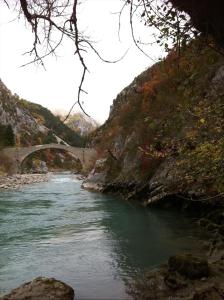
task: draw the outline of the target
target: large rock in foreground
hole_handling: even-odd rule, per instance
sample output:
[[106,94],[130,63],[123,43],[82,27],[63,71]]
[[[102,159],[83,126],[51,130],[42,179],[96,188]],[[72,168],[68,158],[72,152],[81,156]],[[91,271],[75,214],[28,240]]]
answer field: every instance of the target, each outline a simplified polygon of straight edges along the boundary
[[74,291],[71,287],[64,283],[53,278],[38,277],[32,281],[26,283],[15,289],[14,289],[8,294],[2,297],[0,297],[0,300],[73,300],[74,298]]
[[105,174],[104,170],[106,161],[106,159],[100,159],[95,162],[95,165],[93,169],[88,176],[86,180],[84,180],[82,184],[82,188],[89,190],[100,192],[101,192],[104,190],[105,180]]

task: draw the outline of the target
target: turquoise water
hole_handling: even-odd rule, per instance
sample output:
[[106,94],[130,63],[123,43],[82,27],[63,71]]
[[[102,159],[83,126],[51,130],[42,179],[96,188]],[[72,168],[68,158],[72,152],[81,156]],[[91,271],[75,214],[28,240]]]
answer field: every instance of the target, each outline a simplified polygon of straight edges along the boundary
[[0,192],[0,293],[4,293],[17,286],[38,276],[54,277],[65,282],[74,287],[77,299],[128,299],[125,289],[127,280],[134,278],[137,274],[141,274],[144,270],[152,268],[162,263],[171,255],[177,252],[186,251],[197,245],[199,233],[192,220],[184,217],[179,214],[158,210],[148,210],[121,200],[115,197],[91,192],[81,189],[81,182],[75,176],[67,174],[52,175],[49,182],[35,184],[23,187],[17,191]]

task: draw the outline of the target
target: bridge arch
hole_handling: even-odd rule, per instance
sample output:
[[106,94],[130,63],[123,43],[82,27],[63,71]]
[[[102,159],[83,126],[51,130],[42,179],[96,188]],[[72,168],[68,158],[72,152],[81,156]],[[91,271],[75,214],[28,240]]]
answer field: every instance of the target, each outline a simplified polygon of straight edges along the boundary
[[48,149],[56,149],[63,150],[69,153],[74,157],[77,159],[79,159],[83,167],[84,171],[89,169],[91,167],[96,156],[96,150],[91,148],[82,148],[65,145],[64,145],[53,143],[50,144],[38,145],[26,147],[12,147],[3,149],[3,153],[9,158],[12,160],[17,170],[14,172],[18,172],[23,161],[31,154],[38,151]]

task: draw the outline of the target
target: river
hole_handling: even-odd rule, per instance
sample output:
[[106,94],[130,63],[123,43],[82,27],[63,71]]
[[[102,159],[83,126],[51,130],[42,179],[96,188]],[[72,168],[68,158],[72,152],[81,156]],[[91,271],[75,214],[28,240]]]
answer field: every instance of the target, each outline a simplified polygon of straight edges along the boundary
[[74,175],[64,174],[55,174],[50,177],[50,181],[22,187],[16,191],[6,191],[0,193],[0,293],[7,292],[23,283],[39,276],[54,277],[67,283],[75,289],[76,299],[127,299],[128,297],[125,291],[126,282],[145,270],[150,269],[164,262],[170,255],[196,247],[200,233],[192,220],[174,212],[156,209],[150,210],[121,200],[113,196],[95,193],[81,189],[81,183]]

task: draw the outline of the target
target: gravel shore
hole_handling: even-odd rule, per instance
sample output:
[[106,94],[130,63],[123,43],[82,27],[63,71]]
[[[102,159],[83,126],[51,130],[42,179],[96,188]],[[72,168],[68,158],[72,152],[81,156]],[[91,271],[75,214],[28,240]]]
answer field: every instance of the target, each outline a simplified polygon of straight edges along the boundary
[[15,174],[17,175],[8,176],[4,176],[0,177],[0,190],[6,190],[17,189],[23,185],[36,183],[48,181],[49,177],[49,175],[47,174]]

